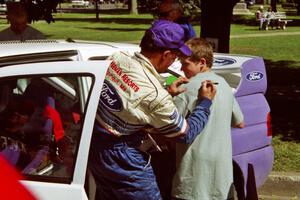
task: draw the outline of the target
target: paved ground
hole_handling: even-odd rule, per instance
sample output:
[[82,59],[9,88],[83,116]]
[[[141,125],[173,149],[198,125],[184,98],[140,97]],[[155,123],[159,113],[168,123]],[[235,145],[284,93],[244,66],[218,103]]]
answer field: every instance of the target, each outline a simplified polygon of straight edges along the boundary
[[282,172],[272,172],[265,183],[259,190],[259,198],[262,200],[295,200],[300,199],[300,173]]

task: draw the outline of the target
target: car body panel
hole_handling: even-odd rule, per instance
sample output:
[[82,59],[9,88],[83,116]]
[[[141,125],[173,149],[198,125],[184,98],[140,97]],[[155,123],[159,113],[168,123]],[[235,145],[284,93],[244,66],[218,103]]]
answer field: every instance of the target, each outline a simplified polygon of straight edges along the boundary
[[[128,44],[126,45],[121,43],[105,42],[98,42],[78,41],[70,43],[68,42],[57,40],[37,40],[39,41],[32,40],[34,41],[23,42],[23,43],[11,41],[7,42],[3,41],[0,42],[1,47],[0,52],[1,58],[10,56],[23,55],[52,52],[65,51],[69,51],[76,50],[80,56],[80,60],[87,60],[93,56],[104,56],[106,57],[119,50],[123,50],[128,51],[132,53],[135,51],[139,50],[139,46],[132,44]],[[16,54],[16,49],[18,50]]]
[[54,200],[52,199],[59,200],[64,200],[68,199],[77,200],[88,200],[88,198],[84,188],[84,184],[65,184],[49,183],[45,182],[29,181],[21,181],[23,185],[30,190],[35,197],[40,200]]
[[[101,88],[104,77],[109,61],[91,61],[94,60],[104,60],[114,52],[121,50],[129,51],[131,53],[139,50],[139,45],[104,42],[95,42],[81,41],[69,43],[62,41],[44,41],[36,42],[33,41],[28,43],[19,43],[15,42],[6,44],[0,44],[0,77],[35,74],[67,74],[86,73],[91,74],[95,77],[94,84],[90,79],[84,78],[80,79],[79,91],[81,95],[81,109],[83,110],[85,106],[83,102],[88,102],[82,133],[80,140],[74,173],[69,183],[62,183],[31,181],[22,181],[22,183],[32,190],[40,199],[87,199],[87,195],[84,186],[86,179],[87,160],[90,141]],[[257,188],[265,181],[272,168],[274,157],[274,153],[271,144],[272,137],[267,135],[268,130],[267,123],[267,117],[270,112],[270,108],[264,96],[267,88],[267,77],[264,62],[262,58],[254,56],[220,54],[216,53],[214,63],[212,70],[219,75],[224,77],[231,87],[244,115],[246,128],[242,129],[232,129],[233,156],[233,160],[242,173],[241,177],[245,194],[247,193],[247,183],[251,174],[249,175],[249,165],[253,166]],[[71,98],[75,93],[74,89],[66,87],[56,79],[47,79],[47,83],[57,88],[62,88],[62,92]],[[183,75],[182,71],[180,71],[180,63],[176,62],[169,69],[170,73],[174,75]],[[22,65],[15,65],[21,63],[29,63]],[[163,75],[169,77],[169,73]],[[93,89],[89,93],[89,88]]]
[[252,166],[255,173],[255,183],[258,187],[262,185],[265,181],[272,169],[274,160],[274,152],[272,146],[264,146],[266,147],[262,148],[242,154],[234,156],[234,160],[237,164],[238,162],[239,167],[242,172],[244,184],[244,194],[247,195],[247,186],[249,182],[248,180],[252,180],[254,179],[248,177],[253,175],[251,175],[251,171],[249,167]]
[[[70,184],[60,183],[50,183],[25,180],[21,182],[28,187],[39,199],[43,199],[50,200],[55,199],[59,200],[70,199],[88,199],[84,188],[85,178],[87,167],[87,163],[89,148],[92,131],[100,94],[99,91],[101,90],[103,81],[110,61],[90,61],[88,62],[61,62],[41,63],[18,65],[0,68],[0,77],[25,75],[40,75],[44,74],[48,75],[55,74],[85,73],[91,74],[96,78],[89,97],[89,102],[86,108],[86,113],[82,130],[82,134],[77,155],[75,167],[72,179]],[[63,64],[64,68],[61,67]]]

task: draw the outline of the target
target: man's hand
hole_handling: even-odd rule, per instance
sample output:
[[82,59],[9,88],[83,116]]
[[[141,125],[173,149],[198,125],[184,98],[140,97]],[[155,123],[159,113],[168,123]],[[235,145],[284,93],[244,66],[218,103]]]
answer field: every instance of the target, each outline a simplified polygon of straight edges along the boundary
[[181,85],[189,82],[188,78],[184,77],[180,77],[174,81],[167,89],[171,96],[176,96],[186,91],[186,88],[182,88],[180,87]]
[[213,81],[207,80],[201,83],[202,85],[200,89],[199,90],[199,97],[198,95],[199,99],[200,99],[204,97],[209,98],[207,99],[213,100],[214,97],[216,93],[216,90],[215,83],[211,82]]

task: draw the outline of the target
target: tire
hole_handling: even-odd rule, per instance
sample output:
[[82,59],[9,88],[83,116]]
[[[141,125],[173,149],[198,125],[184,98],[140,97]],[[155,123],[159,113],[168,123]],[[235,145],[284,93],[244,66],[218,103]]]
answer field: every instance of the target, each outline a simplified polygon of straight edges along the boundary
[[244,190],[245,182],[242,171],[241,170],[239,166],[233,161],[233,171],[234,179],[235,197],[234,199],[245,200],[245,194]]

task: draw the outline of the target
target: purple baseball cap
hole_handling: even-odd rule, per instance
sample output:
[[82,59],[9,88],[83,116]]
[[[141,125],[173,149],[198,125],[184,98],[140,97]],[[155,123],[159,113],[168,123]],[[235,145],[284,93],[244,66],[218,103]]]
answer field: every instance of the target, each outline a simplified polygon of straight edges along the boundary
[[168,20],[156,20],[153,24],[149,30],[151,31],[153,35],[152,39],[154,43],[155,46],[163,48],[178,50],[182,53],[187,56],[191,56],[192,52],[189,47],[185,44],[185,34],[183,28],[178,24]]

